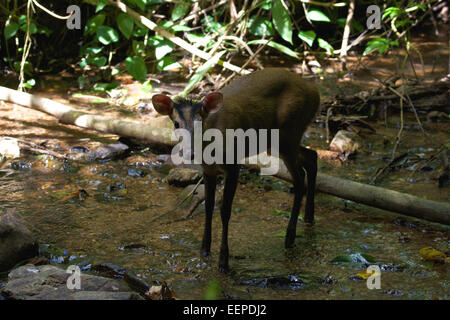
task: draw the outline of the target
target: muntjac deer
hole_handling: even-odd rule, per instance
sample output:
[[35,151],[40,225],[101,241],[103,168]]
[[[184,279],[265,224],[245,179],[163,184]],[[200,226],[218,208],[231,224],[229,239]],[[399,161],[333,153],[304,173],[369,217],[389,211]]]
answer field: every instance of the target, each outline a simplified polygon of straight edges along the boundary
[[[300,75],[278,68],[267,68],[239,78],[219,92],[207,94],[201,102],[178,97],[173,99],[159,93],[152,97],[153,105],[157,112],[170,117],[175,127],[188,130],[194,140],[194,121],[202,121],[202,130],[217,129],[225,136],[226,129],[279,129],[279,155],[284,161],[293,179],[295,193],[292,211],[286,233],[285,244],[286,249],[293,246],[296,234],[296,226],[302,199],[305,192],[305,170],[307,175],[306,206],[304,221],[308,223],[314,223],[314,196],[317,171],[317,152],[300,146],[303,134],[318,112],[320,99],[316,87],[303,79]],[[221,209],[222,231],[222,239],[220,251],[219,268],[220,272],[227,272],[229,268],[228,227],[232,204],[238,180],[239,170],[237,159],[233,164],[224,161],[220,164],[203,164],[206,197],[205,204],[206,214],[201,253],[204,257],[210,254],[212,217],[215,203],[216,178],[219,173],[225,173],[225,185]],[[224,157],[230,150],[224,147]]]

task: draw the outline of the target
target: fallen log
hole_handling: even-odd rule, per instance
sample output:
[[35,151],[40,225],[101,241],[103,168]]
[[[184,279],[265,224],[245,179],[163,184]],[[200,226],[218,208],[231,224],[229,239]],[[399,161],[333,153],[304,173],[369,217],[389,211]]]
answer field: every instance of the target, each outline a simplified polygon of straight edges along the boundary
[[0,86],[0,100],[6,101],[37,110],[56,117],[60,123],[72,125],[101,132],[114,134],[128,138],[134,138],[152,145],[160,147],[172,146],[176,144],[177,140],[172,130],[165,128],[160,128],[151,124],[144,124],[136,122],[113,119],[80,111],[65,105],[46,98],[39,97],[26,93]]
[[[374,207],[434,222],[438,222],[446,225],[450,225],[450,204],[423,199],[412,195],[344,179],[318,173],[316,183],[316,190],[328,194]],[[278,172],[275,176],[287,181],[292,182],[292,177],[281,159]],[[256,164],[249,164],[243,165],[249,168],[258,170],[265,166],[258,162],[253,160]]]
[[[177,143],[173,130],[166,128],[156,128],[148,124],[144,124],[128,121],[110,119],[105,117],[86,113],[48,99],[38,97],[25,93],[3,87],[0,87],[0,99],[47,113],[56,117],[61,123],[70,124],[89,129],[115,134],[126,137],[138,139],[149,144],[170,147]],[[422,199],[414,196],[382,188],[334,177],[319,173],[317,179],[317,190],[335,196],[382,209],[439,223],[450,225],[450,204]],[[280,161],[280,168],[276,176],[287,181],[291,181],[291,177],[284,164]],[[246,165],[247,167],[260,169],[262,164]]]
[[[330,107],[336,108],[356,106],[360,107],[373,104],[378,105],[382,102],[388,102],[390,107],[396,108],[400,109],[400,97],[387,88],[380,87],[366,92],[362,92],[352,95],[337,95],[332,99],[325,101],[321,103],[321,109],[324,113]],[[431,85],[411,86],[406,86],[406,92],[413,103],[414,107],[417,109],[423,109],[428,111],[436,109],[437,110],[445,109],[449,106],[448,101],[450,97],[450,81],[441,81]],[[409,108],[407,99],[406,99],[403,104]]]

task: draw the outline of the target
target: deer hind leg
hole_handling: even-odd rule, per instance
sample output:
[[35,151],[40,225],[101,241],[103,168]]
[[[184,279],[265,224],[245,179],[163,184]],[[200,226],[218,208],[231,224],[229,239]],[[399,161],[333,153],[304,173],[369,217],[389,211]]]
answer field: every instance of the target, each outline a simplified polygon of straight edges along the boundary
[[314,221],[314,202],[315,190],[317,171],[317,152],[313,150],[304,147],[300,147],[299,159],[305,169],[307,176],[307,190],[305,212],[304,221],[313,225]]
[[285,242],[285,248],[289,248],[293,246],[295,241],[296,233],[296,228],[302,200],[305,190],[304,182],[305,178],[305,173],[303,169],[299,164],[299,160],[298,155],[294,152],[291,151],[296,149],[291,149],[291,150],[280,154],[284,161],[293,179],[294,191],[294,200],[291,214],[286,233]]

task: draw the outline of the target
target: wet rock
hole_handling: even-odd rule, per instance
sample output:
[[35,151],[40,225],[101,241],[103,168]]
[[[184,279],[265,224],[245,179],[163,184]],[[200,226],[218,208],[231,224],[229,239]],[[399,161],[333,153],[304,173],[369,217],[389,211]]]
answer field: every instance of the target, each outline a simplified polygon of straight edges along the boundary
[[400,290],[395,289],[391,289],[384,292],[387,294],[393,296],[403,296],[403,292]]
[[138,294],[130,290],[131,289],[120,281],[81,273],[80,278],[80,289],[68,289],[67,285],[67,281],[71,274],[60,268],[50,265],[37,266],[29,264],[10,271],[8,278],[8,283],[1,289],[0,293],[8,299],[19,300],[137,300],[143,299]]
[[438,111],[431,111],[427,113],[426,117],[428,122],[435,122],[442,121],[446,121],[449,119],[449,115],[447,113]]
[[27,229],[25,224],[19,215],[8,209],[4,214],[0,215],[0,271],[6,271],[13,267],[18,263],[27,259],[32,258],[38,255],[38,244],[31,232]]
[[149,290],[151,286],[145,281],[141,279],[124,268],[124,267],[110,263],[101,263],[91,267],[91,270],[95,271],[101,275],[118,279],[122,279],[134,290],[140,293],[145,294]]
[[20,149],[18,140],[14,138],[8,137],[0,137],[0,155],[1,157],[12,158],[19,158],[20,156]]
[[347,157],[351,154],[355,153],[360,147],[360,145],[358,141],[359,139],[358,135],[354,132],[343,130],[339,130],[336,134],[330,144],[330,150],[338,152]]
[[417,229],[418,225],[409,220],[404,218],[398,218],[393,222],[398,226],[403,226],[412,229]]
[[118,249],[120,250],[131,250],[142,249],[146,247],[144,244],[138,243],[131,243],[133,244],[126,245],[121,248]]
[[380,270],[386,272],[399,272],[403,271],[406,267],[405,265],[389,264],[383,264],[380,266]]
[[90,270],[98,272],[100,275],[109,277],[114,278],[123,278],[124,274],[127,272],[125,268],[121,266],[110,263],[100,263],[102,264],[97,264],[92,266]]
[[149,173],[141,169],[137,168],[130,168],[126,171],[128,171],[128,176],[139,178],[144,177]]
[[87,158],[91,161],[100,160],[104,160],[117,159],[126,156],[127,152],[128,152],[129,148],[128,146],[122,143],[117,143],[115,144],[110,144],[96,149],[96,150],[92,151],[87,154]]
[[169,184],[179,187],[185,187],[188,185],[197,183],[200,179],[202,175],[199,171],[193,169],[185,168],[173,168],[175,169],[171,169],[167,177],[167,180]]
[[150,299],[153,300],[172,300],[176,299],[176,297],[174,291],[169,288],[166,282],[163,282],[161,285],[151,286],[145,295]]
[[257,278],[241,282],[241,284],[245,285],[261,287],[266,288],[285,289],[296,290],[303,288],[306,284],[300,279],[294,275],[289,275],[287,276],[274,276],[263,278]]

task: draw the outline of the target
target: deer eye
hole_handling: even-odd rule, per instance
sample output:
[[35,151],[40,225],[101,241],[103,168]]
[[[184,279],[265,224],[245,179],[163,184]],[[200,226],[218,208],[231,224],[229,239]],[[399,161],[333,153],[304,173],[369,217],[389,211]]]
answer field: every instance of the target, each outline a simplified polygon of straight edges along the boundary
[[179,122],[177,121],[176,122],[175,120],[174,125],[177,130],[180,126]]

